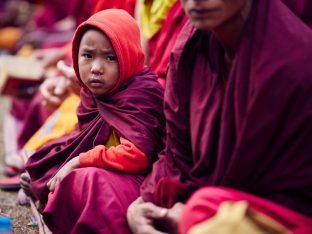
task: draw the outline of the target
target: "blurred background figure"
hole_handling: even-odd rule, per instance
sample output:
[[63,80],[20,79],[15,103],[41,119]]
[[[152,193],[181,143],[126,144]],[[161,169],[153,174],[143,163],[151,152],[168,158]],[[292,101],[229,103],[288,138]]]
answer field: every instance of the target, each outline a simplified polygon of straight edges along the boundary
[[[6,37],[0,37],[0,49],[3,54],[7,54],[26,57],[34,57],[40,61],[44,70],[43,78],[62,76],[56,72],[56,63],[61,59],[65,59],[70,60],[70,53],[68,45],[72,37],[74,28],[81,22],[91,15],[95,2],[94,0],[80,1],[82,0],[71,0],[64,2],[55,0],[38,2],[32,1],[12,0],[1,4],[2,14],[5,20],[2,23],[0,31]],[[26,94],[10,96],[11,107],[4,120],[4,127],[5,159],[7,166],[4,173],[8,175],[13,175],[22,169],[23,164],[19,156],[18,152],[26,142],[44,122],[51,114],[55,110],[42,105],[42,98],[40,93],[36,91],[36,87],[30,92]],[[15,143],[14,139],[17,139]]]
[[176,39],[187,19],[179,0],[171,0],[167,1],[161,0],[154,0],[150,1],[144,0],[139,0],[138,4],[136,17],[141,26],[143,47],[146,55],[146,64],[150,65],[152,70],[158,74],[158,80],[165,88],[165,80],[170,54],[174,46]]

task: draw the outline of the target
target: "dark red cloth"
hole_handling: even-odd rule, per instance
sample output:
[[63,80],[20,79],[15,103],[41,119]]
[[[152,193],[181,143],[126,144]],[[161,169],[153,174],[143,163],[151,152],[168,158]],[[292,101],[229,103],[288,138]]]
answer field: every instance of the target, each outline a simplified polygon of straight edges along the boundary
[[80,168],[73,171],[64,178],[52,196],[43,214],[44,219],[50,230],[55,234],[73,233],[78,234],[96,233],[119,234],[131,234],[126,218],[127,207],[139,196],[139,188],[144,178],[144,175],[131,175],[109,171],[98,168],[88,167],[90,168]]
[[312,28],[312,1],[310,0],[282,0],[297,16],[311,28]]
[[[306,25],[290,12],[288,8],[278,0],[253,0],[253,7],[241,36],[240,44],[225,87],[223,83],[223,50],[212,34],[196,30],[189,22],[181,33],[171,58],[165,94],[165,112],[167,133],[166,149],[159,156],[159,160],[154,164],[152,172],[141,187],[143,199],[161,204],[162,197],[171,197],[158,181],[162,178],[176,180],[183,184],[200,187],[217,185],[238,189],[268,199],[312,217],[312,146],[311,142],[312,136],[312,70],[311,66],[312,56],[312,32]],[[153,200],[154,194],[159,192],[165,193],[156,195],[161,200]],[[172,197],[170,201],[179,199]]]
[[169,11],[166,18],[163,23],[160,31],[155,34],[148,42],[149,47],[150,51],[150,58],[149,65],[151,66],[152,70],[156,72],[160,78],[165,79],[169,62],[170,54],[175,44],[176,39],[178,36],[182,28],[185,24],[187,20],[187,17],[181,5],[181,1],[176,1],[176,2]]
[[312,233],[312,219],[304,216],[292,210],[288,209],[270,201],[239,191],[222,187],[206,187],[197,191],[189,200],[184,208],[179,225],[181,234],[186,234],[194,225],[207,220],[215,215],[220,205],[224,202],[230,202],[247,201],[250,210],[264,215],[272,219],[287,229],[291,234],[305,234]]

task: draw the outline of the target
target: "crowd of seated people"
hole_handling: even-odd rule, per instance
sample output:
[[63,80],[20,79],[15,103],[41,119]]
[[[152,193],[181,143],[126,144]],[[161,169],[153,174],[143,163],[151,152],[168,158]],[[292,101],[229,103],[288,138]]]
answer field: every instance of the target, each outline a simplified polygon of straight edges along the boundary
[[[65,3],[55,0],[38,2],[26,1],[29,12],[23,26],[13,22],[1,25],[0,31],[14,28],[15,37],[1,49],[2,53],[17,56],[29,56],[40,61],[44,69],[44,78],[40,86],[28,97],[10,95],[11,107],[7,117],[16,131],[14,142],[7,141],[5,174],[13,177],[0,181],[0,188],[21,188],[18,197],[20,205],[29,199],[36,203],[45,223],[52,233],[133,233],[137,234],[186,233],[192,234],[209,233],[312,233],[312,167],[311,149],[312,127],[312,70],[310,64],[312,60],[312,3],[307,0],[184,0],[120,1],[70,0]],[[9,4],[1,3],[1,12],[8,13]]]

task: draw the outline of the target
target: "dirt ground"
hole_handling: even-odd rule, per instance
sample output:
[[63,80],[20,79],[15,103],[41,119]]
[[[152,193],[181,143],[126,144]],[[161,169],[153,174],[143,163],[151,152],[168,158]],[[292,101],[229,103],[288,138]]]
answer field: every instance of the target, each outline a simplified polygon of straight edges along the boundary
[[[12,192],[0,190],[0,216],[6,216],[11,217],[13,221],[13,233],[22,234],[35,234],[39,233],[39,229],[37,227],[33,227],[26,225],[31,222],[32,213],[30,207],[24,206],[20,206],[16,205],[16,200],[17,192]],[[0,97],[0,179],[5,178],[3,174],[4,151],[3,138],[2,131],[3,133],[3,116],[5,112],[8,108],[8,103],[9,103],[7,98]]]

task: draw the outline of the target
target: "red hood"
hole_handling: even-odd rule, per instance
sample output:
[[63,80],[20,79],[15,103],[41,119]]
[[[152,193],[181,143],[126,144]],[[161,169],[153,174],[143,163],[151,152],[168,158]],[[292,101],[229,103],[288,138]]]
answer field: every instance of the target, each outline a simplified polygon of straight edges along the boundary
[[109,9],[98,12],[90,17],[90,18],[78,26],[73,39],[72,48],[73,65],[76,73],[77,78],[81,85],[83,85],[79,75],[78,62],[78,54],[81,37],[87,28],[91,26],[99,29],[110,39],[118,59],[120,72],[120,76],[118,82],[112,91],[116,90],[122,83],[135,74],[143,70],[144,66],[144,54],[141,47],[140,36],[140,30],[134,18],[124,10],[118,9]]

